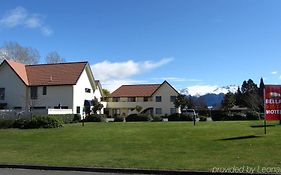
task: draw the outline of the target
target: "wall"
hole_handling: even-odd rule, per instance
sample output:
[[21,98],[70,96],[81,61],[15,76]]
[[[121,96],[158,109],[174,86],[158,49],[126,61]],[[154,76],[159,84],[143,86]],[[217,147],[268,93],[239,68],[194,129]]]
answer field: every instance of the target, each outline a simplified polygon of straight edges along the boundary
[[[74,112],[76,115],[76,110],[77,106],[80,106],[80,113],[81,115],[83,111],[84,101],[85,100],[93,100],[95,96],[94,95],[95,87],[92,87],[92,86],[89,80],[89,76],[87,73],[86,69],[84,69],[76,85],[73,86],[74,93],[73,94],[73,106]],[[85,88],[87,88],[91,89],[91,93],[87,93],[85,92]]]
[[[125,112],[128,114],[128,109],[134,108],[138,105],[142,107],[142,110],[144,110],[148,108],[153,108],[154,110],[154,115],[156,115],[155,112],[155,108],[161,108],[163,113],[158,116],[166,115],[164,114],[170,115],[170,108],[175,108],[174,105],[174,103],[170,101],[170,96],[177,96],[178,94],[169,84],[165,82],[155,93],[150,99],[149,97],[149,101],[145,102],[143,101],[143,97],[138,97],[136,98],[136,102],[128,102],[127,97],[121,97],[119,102],[112,102],[112,98],[111,100],[110,98],[107,106],[109,109],[110,115],[112,115],[112,109],[116,108],[121,110],[121,114]],[[161,96],[162,100],[161,102],[156,102],[155,98],[157,97],[155,96]]]
[[37,92],[38,98],[34,100],[30,99],[30,87],[28,87],[28,101],[30,106],[38,107],[40,106],[44,106],[47,108],[54,108],[54,107],[59,105],[60,104],[62,106],[68,106],[69,110],[73,108],[73,102],[72,104],[73,98],[72,92],[73,90],[73,86],[71,85],[67,85],[65,86],[46,86],[47,88],[47,94],[45,95],[43,95],[43,86],[38,86],[38,88]]
[[[152,98],[154,102],[156,97],[157,96],[161,96],[162,100],[161,102],[155,102],[154,107],[155,108],[162,108],[162,114],[160,115],[166,115],[164,114],[170,115],[170,108],[175,108],[174,104],[170,99],[171,96],[178,96],[178,93],[170,86],[166,82],[153,94]],[[154,112],[155,114],[155,110],[154,108]]]
[[12,69],[6,62],[4,62],[1,67],[0,70],[0,88],[5,88],[5,100],[0,100],[0,103],[5,103],[9,104],[6,106],[10,109],[13,109],[13,107],[22,107],[23,109],[27,107],[26,104],[27,87],[26,86]]

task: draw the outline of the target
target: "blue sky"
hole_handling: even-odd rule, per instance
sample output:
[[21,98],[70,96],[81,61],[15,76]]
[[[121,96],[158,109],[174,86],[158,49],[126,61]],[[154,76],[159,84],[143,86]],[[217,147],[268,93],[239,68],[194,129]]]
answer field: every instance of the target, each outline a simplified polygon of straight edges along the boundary
[[178,89],[194,86],[213,87],[233,84],[241,85],[243,81],[250,78],[259,84],[259,80],[262,76],[266,84],[274,84],[281,83],[281,68],[280,64],[281,52],[281,1],[277,0],[159,0],[76,0],[69,1],[63,0],[50,0],[46,1],[30,0],[21,1],[13,0],[1,0],[0,11],[0,46],[6,41],[15,41],[24,46],[29,46],[38,49],[41,55],[41,63],[48,52],[56,51],[68,61],[76,61],[87,60],[92,66],[96,78],[101,80],[104,86],[112,90],[121,84],[150,83],[161,83],[165,78]]

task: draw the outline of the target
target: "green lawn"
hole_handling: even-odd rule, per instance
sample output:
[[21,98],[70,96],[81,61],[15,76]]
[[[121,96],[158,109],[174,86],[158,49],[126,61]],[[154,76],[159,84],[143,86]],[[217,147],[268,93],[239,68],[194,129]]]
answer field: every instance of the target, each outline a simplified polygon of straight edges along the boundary
[[[256,166],[281,167],[281,126],[268,127],[268,135],[263,135],[264,129],[257,127],[253,128],[252,125],[257,125],[262,124],[262,121],[253,121],[251,122],[200,122],[194,127],[192,122],[168,122],[112,123],[86,123],[85,127],[81,127],[81,124],[70,124],[58,129],[34,129],[30,130],[8,129],[4,129],[0,130],[0,164],[18,164],[49,165],[68,166],[101,167],[145,168],[160,169],[210,170],[214,167],[247,166]],[[229,140],[223,140],[223,139],[240,137],[249,135],[258,137]],[[270,124],[277,124],[277,121]]]

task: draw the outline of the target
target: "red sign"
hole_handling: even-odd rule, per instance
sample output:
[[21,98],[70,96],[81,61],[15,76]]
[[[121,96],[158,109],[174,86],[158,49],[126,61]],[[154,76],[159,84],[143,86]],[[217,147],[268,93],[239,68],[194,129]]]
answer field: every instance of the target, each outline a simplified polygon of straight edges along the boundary
[[265,119],[268,120],[281,120],[281,85],[266,85],[265,88],[264,93],[265,111]]

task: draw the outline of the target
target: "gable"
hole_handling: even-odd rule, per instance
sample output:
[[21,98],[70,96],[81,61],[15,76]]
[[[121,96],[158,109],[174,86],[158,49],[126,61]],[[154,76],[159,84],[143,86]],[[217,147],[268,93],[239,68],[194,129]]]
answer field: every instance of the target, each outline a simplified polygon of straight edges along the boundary
[[170,95],[171,94],[179,95],[179,92],[170,84],[166,81],[165,80],[153,94],[154,95],[158,94],[159,92],[159,94],[163,93],[167,93],[167,91]]

